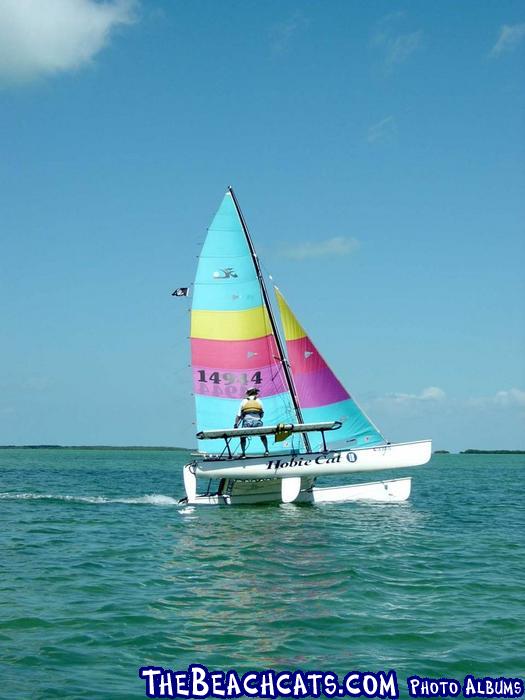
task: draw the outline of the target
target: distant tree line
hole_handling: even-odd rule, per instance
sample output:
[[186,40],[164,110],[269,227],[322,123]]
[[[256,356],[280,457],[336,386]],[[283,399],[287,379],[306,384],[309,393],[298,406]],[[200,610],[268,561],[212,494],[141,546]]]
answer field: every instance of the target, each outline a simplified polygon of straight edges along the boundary
[[[525,454],[525,450],[488,450],[470,449],[462,451],[458,454]],[[450,454],[450,451],[446,450],[435,450],[433,454]]]
[[525,454],[525,450],[485,450],[473,449],[469,449],[464,451],[460,452],[460,454]]

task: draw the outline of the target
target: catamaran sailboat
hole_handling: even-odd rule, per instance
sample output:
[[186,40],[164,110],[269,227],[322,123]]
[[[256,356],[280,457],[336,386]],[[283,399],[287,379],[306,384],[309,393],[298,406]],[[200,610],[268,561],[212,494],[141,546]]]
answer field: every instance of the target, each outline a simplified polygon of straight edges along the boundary
[[[431,455],[431,440],[392,444],[387,441],[335,376],[293,313],[279,290],[275,289],[286,346],[282,341],[258,258],[244,218],[232,188],[228,189],[210,227],[200,255],[192,297],[191,324],[191,353],[199,448],[192,461],[183,468],[186,496],[182,501],[189,504],[230,505],[275,501],[304,503],[339,502],[363,499],[394,502],[406,500],[410,494],[411,478],[407,477],[341,486],[316,486],[317,477],[418,466],[427,463]],[[264,405],[264,425],[260,427],[231,428],[247,388],[257,388]],[[261,435],[268,437],[268,454],[262,454]],[[240,437],[245,444],[245,457],[240,452]],[[205,484],[204,491],[198,492],[198,480]]]

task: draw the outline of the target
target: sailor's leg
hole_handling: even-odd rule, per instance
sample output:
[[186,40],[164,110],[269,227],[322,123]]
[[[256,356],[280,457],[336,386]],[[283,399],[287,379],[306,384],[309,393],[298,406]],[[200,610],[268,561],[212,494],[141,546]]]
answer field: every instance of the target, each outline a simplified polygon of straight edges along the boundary
[[265,454],[268,454],[268,443],[267,438],[265,435],[261,435],[261,440],[265,449]]
[[246,437],[242,437],[240,438],[241,450],[241,456],[245,456],[246,442]]

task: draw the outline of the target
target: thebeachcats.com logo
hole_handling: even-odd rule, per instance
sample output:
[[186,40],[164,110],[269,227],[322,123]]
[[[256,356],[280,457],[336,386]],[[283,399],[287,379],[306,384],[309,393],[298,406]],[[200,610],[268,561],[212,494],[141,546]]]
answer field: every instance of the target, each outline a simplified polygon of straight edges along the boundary
[[[395,670],[372,672],[352,671],[342,675],[332,672],[295,670],[278,672],[270,669],[239,674],[234,670],[220,671],[210,671],[202,664],[190,664],[186,670],[175,671],[155,666],[147,666],[139,668],[139,676],[145,683],[145,696],[151,698],[242,698],[272,698],[283,697],[298,698],[341,697],[395,699],[400,697],[397,675]],[[524,684],[521,678],[496,677],[468,675],[461,679],[420,677],[415,675],[406,678],[406,690],[411,698],[449,698],[461,696],[467,698],[518,698],[524,695]]]

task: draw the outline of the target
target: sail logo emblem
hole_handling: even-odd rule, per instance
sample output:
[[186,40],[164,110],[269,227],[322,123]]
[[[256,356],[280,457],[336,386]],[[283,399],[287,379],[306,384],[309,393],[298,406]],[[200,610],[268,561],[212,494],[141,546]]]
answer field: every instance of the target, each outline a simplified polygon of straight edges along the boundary
[[235,268],[226,268],[221,270],[213,272],[213,279],[222,279],[237,278],[238,276],[234,269]]
[[307,359],[312,355],[313,355],[313,352],[309,351],[305,351],[304,354],[304,358]]

